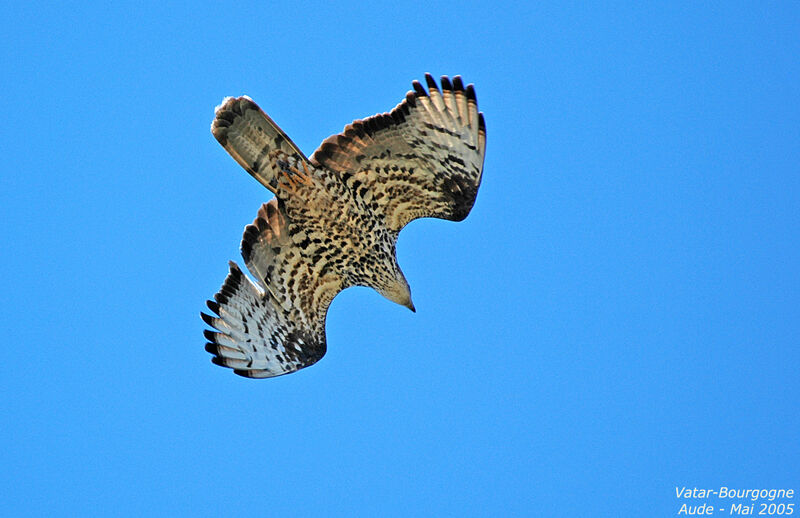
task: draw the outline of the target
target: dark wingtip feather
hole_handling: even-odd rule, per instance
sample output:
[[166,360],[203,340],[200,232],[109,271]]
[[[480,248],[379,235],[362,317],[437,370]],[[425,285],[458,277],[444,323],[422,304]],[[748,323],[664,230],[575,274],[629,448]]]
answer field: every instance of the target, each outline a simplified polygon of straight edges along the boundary
[[208,342],[205,346],[205,350],[209,353],[216,355],[219,355],[219,350],[218,345],[214,343]]
[[231,268],[229,273],[225,280],[223,285],[223,289],[229,287],[235,290],[238,287],[241,280],[241,272],[238,268]]
[[326,151],[324,145],[315,150],[313,157],[317,162],[321,163],[325,163],[325,161],[331,157],[330,153]]
[[474,86],[473,84],[469,84],[466,88],[466,94],[468,99],[477,102]]
[[417,96],[427,97],[428,95],[426,91],[422,85],[416,80],[412,81],[412,85],[415,91]]
[[207,329],[203,331],[204,337],[210,342],[216,343],[216,337],[217,333],[214,332]]
[[250,264],[250,261],[252,253],[252,243],[247,240],[243,240],[240,248],[240,252],[246,264]]
[[428,83],[428,88],[438,90],[440,86],[436,84],[436,81],[430,73],[426,72],[425,73],[425,82]]
[[425,76],[426,81],[430,91],[434,90],[439,91],[438,85],[437,84],[433,77],[430,73],[426,73]]
[[229,301],[230,297],[234,295],[238,289],[243,279],[243,275],[237,264],[231,260],[229,263],[229,273],[225,279],[218,293],[214,295],[214,299],[218,305],[224,305]]
[[406,95],[406,101],[408,105],[412,107],[416,107],[416,96],[413,92],[409,91]]
[[458,75],[453,78],[453,89],[457,91],[463,91],[464,87],[461,76],[459,75]]
[[352,141],[352,139],[343,134],[340,134],[335,136],[335,144],[338,148],[342,148],[348,146]]
[[400,124],[405,121],[405,117],[402,111],[400,110],[393,110],[390,114],[391,117],[395,124]]
[[352,137],[356,137],[361,138],[366,135],[363,125],[360,121],[355,121],[346,127],[346,133]]
[[211,300],[207,300],[206,303],[207,307],[213,312],[217,315],[221,315],[220,312],[220,305],[215,302]]
[[205,313],[201,312],[200,311],[200,316],[203,321],[210,326],[215,327],[214,322],[215,318]]
[[486,130],[486,127],[484,117],[482,111],[481,113],[480,111],[478,120],[479,126],[479,131],[483,131],[485,134]]
[[453,90],[453,86],[450,81],[449,77],[445,75],[441,76],[441,82],[442,90]]

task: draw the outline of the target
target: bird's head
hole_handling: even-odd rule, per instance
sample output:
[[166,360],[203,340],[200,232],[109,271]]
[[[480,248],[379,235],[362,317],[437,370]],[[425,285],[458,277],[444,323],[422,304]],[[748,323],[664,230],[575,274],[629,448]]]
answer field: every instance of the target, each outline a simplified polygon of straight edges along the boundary
[[386,285],[381,287],[377,291],[386,298],[391,301],[408,308],[413,312],[416,312],[415,308],[411,299],[410,287],[401,272],[398,278],[394,279]]

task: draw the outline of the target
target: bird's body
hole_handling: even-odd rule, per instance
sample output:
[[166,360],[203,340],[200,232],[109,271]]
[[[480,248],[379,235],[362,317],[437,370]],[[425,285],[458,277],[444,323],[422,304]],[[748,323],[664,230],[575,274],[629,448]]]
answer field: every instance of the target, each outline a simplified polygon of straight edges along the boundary
[[392,112],[349,124],[343,133],[327,139],[309,161],[274,122],[247,97],[227,98],[217,110],[212,129],[214,136],[245,169],[277,196],[261,207],[254,222],[246,227],[241,247],[246,266],[257,282],[250,281],[233,262],[220,292],[207,305],[217,316],[201,315],[218,332],[206,331],[207,350],[215,355],[213,361],[247,377],[269,377],[292,372],[316,362],[326,352],[325,317],[335,295],[349,286],[370,286],[389,299],[414,310],[408,285],[396,261],[395,246],[398,234],[409,220],[429,216],[461,221],[472,207],[480,182],[485,144],[485,128],[471,85],[465,89],[457,76],[452,83],[442,77],[442,94],[428,75],[429,96],[416,81],[414,90]]

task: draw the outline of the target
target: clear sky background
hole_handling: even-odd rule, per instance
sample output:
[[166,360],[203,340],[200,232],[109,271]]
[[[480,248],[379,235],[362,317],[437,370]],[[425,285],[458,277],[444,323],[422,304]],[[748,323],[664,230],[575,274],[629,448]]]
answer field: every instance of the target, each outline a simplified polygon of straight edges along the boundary
[[[5,105],[0,142],[0,266],[5,282],[0,322],[4,334],[0,372],[0,511],[8,516],[670,516],[680,507],[674,487],[800,488],[800,102],[800,7],[794,2],[551,3],[417,2],[238,4],[160,2],[96,3],[5,2],[0,15],[0,85]],[[198,314],[223,281],[229,259],[239,260],[240,234],[270,195],[226,154],[209,133],[214,108],[224,96],[247,94],[256,100],[307,154],[350,121],[393,108],[423,73],[457,75],[474,84],[489,129],[484,179],[474,210],[463,223],[420,219],[401,233],[397,255],[415,296],[416,315],[362,287],[339,294],[328,313],[326,358],[309,369],[276,379],[248,381],[210,363]]]

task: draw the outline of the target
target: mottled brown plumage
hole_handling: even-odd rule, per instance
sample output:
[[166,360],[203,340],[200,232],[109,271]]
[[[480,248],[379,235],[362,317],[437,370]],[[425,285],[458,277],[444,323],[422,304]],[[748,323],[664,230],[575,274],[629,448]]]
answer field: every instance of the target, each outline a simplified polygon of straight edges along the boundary
[[211,360],[243,376],[262,378],[289,373],[317,362],[326,352],[325,319],[330,302],[343,288],[368,285],[393,301],[413,309],[409,287],[396,261],[395,246],[399,231],[414,218],[434,217],[457,221],[466,218],[474,203],[482,176],[486,131],[472,85],[464,86],[460,77],[441,79],[442,88],[427,74],[428,92],[416,81],[404,100],[390,112],[352,122],[340,134],[328,137],[308,160],[282,130],[248,97],[226,98],[216,111],[211,133],[241,166],[277,196],[261,207],[254,222],[246,227],[240,250],[255,284],[233,262],[222,288],[208,304],[215,316],[200,314],[205,322],[217,331],[206,330],[207,350],[215,355]]

